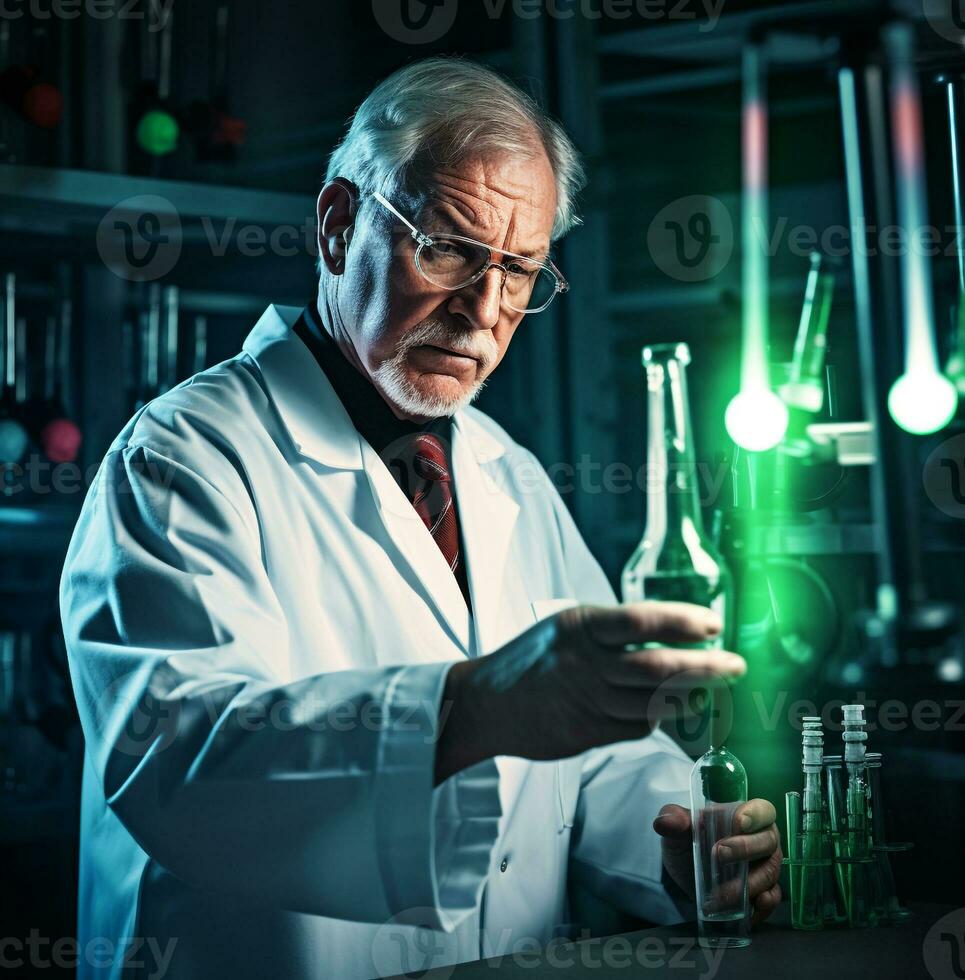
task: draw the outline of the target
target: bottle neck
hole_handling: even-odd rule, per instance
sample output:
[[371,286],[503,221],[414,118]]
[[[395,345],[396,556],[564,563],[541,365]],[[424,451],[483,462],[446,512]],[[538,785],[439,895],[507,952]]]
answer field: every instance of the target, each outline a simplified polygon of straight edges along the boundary
[[695,457],[689,413],[685,366],[677,357],[668,357],[647,364],[648,398],[647,507],[646,536],[650,541],[664,541],[670,538],[699,539],[704,536],[696,476]]

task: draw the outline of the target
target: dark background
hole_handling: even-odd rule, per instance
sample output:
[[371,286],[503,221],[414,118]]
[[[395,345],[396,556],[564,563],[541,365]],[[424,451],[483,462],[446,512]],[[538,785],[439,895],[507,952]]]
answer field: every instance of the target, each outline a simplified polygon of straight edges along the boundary
[[[160,38],[147,29],[147,3],[136,4],[133,17],[43,16],[48,4],[0,20],[0,66],[35,63],[63,95],[63,116],[53,129],[40,128],[13,105],[0,105],[0,275],[16,274],[17,315],[26,318],[29,386],[41,386],[43,326],[69,300],[72,316],[63,392],[66,410],[84,432],[79,468],[89,472],[146,393],[140,369],[151,303],[177,307],[179,344],[161,388],[234,353],[268,302],[303,305],[314,287],[313,207],[330,152],[354,109],[376,81],[413,59],[436,53],[466,54],[509,74],[560,118],[585,156],[591,181],[581,201],[585,223],[560,244],[558,263],[574,289],[548,312],[523,323],[509,355],[478,402],[549,467],[588,542],[614,583],[643,530],[645,492],[625,482],[601,487],[601,466],[639,468],[645,456],[644,386],[639,354],[643,343],[684,340],[691,346],[690,388],[698,455],[708,474],[726,473],[731,447],[723,428],[723,410],[737,386],[740,315],[740,48],[756,24],[780,22],[819,36],[875,24],[883,5],[832,0],[785,5],[725,0],[719,22],[711,26],[696,2],[676,7],[676,16],[590,16],[602,4],[557,2],[534,19],[505,4],[458,1],[453,25],[438,38],[400,40],[384,3],[232,2],[223,46],[215,42],[216,2],[175,0],[171,25],[169,110],[180,115],[192,101],[224,95],[223,110],[245,122],[245,139],[227,157],[209,152],[185,131],[173,154],[146,154],[133,138]],[[956,700],[963,700],[961,636],[944,637],[939,647],[907,645],[891,671],[865,671],[861,611],[873,606],[875,541],[865,468],[851,468],[842,494],[803,522],[839,532],[779,538],[778,553],[814,571],[834,596],[833,616],[790,572],[781,587],[800,602],[795,628],[813,641],[814,657],[798,664],[776,649],[761,652],[759,686],[736,694],[736,751],[747,762],[752,792],[783,806],[783,792],[799,786],[799,733],[793,702],[865,699],[938,703],[942,719],[935,730],[911,724],[872,731],[869,747],[883,751],[893,839],[915,841],[917,850],[894,861],[901,896],[960,902],[964,763]],[[65,487],[37,486],[0,496],[0,743],[4,767],[0,819],[0,936],[73,936],[81,740],[74,712],[57,614],[56,590],[64,550],[81,503],[85,478]],[[789,37],[770,80],[771,219],[821,230],[848,222],[834,58]],[[103,259],[102,221],[111,208],[139,195],[160,195],[177,209],[183,241],[176,263],[159,279],[134,283],[115,274]],[[698,282],[682,282],[648,244],[648,228],[660,210],[694,193],[713,196],[732,219],[734,252],[717,273]],[[929,207],[933,225],[953,225],[948,122],[938,72],[963,69],[965,60],[918,15],[916,21],[925,112]],[[920,501],[928,589],[938,599],[962,602],[962,523],[933,507],[921,491],[922,464],[947,433],[917,441],[919,467],[903,491]],[[829,360],[835,419],[862,418],[850,269],[844,260],[831,319]],[[771,260],[772,361],[788,360],[800,311],[809,258],[783,240]],[[944,358],[957,293],[954,252],[933,259],[935,310]],[[300,243],[288,254],[245,246],[239,231],[290,229]],[[727,485],[701,488],[708,521],[728,504]],[[813,497],[838,479],[833,467],[799,474]],[[213,92],[213,67],[224,56],[224,92]],[[776,719],[769,727],[761,721],[760,695]],[[220,255],[210,245],[212,229],[227,242]]]

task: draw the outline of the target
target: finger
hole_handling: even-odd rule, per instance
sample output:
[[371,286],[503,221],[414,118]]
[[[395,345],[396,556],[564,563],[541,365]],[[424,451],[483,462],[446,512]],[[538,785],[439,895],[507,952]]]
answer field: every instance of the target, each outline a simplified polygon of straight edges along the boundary
[[782,894],[781,889],[779,884],[775,884],[771,888],[757,896],[754,902],[754,909],[751,921],[753,926],[759,924],[772,914],[777,907],[781,900]]
[[662,808],[653,822],[653,828],[657,834],[666,839],[673,841],[681,841],[687,846],[691,846],[692,830],[690,811],[684,807],[676,804],[666,804]]
[[709,895],[705,897],[705,906],[708,911],[721,912],[728,910],[735,911],[742,906],[744,895],[745,884],[743,875],[738,875],[721,881],[713,887]]
[[743,874],[721,881],[712,887],[709,893],[705,894],[703,903],[704,909],[708,912],[720,913],[725,912],[740,912],[743,907],[745,888],[745,882]]
[[773,887],[779,880],[783,855],[779,850],[767,858],[750,865],[748,875],[748,894],[752,899]]
[[597,645],[612,647],[648,642],[701,642],[718,635],[722,627],[720,617],[707,607],[681,602],[644,601],[628,603],[612,607],[580,606],[573,610],[587,636]]
[[722,863],[729,863],[743,861],[752,861],[769,857],[779,848],[780,841],[778,829],[773,824],[765,830],[750,834],[742,834],[721,839],[716,846],[718,858]]
[[686,690],[706,681],[723,687],[729,679],[738,677],[746,672],[746,663],[742,657],[729,651],[717,650],[677,649],[657,647],[620,652],[616,655],[602,658],[601,670],[611,683],[627,686],[657,687]]
[[[748,897],[751,901],[758,895],[770,889],[779,880],[783,856],[779,847],[765,858],[749,864],[746,879]],[[716,902],[720,909],[736,907],[742,900],[745,875],[731,871],[717,887]]]
[[[766,859],[750,865],[746,878],[747,899],[752,903],[760,896],[768,892],[778,883],[780,875],[782,855],[778,852]],[[737,874],[732,877],[726,878],[717,885],[713,897],[715,910],[720,911],[737,907],[742,902],[745,885],[745,880],[743,874]]]
[[774,806],[770,801],[756,797],[742,804],[735,813],[735,829],[743,833],[761,830],[768,826],[776,823],[777,814]]

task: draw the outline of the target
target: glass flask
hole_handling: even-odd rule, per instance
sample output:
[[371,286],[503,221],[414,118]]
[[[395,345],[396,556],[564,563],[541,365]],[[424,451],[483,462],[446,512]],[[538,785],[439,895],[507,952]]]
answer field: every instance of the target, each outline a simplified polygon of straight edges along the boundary
[[[704,530],[700,506],[685,370],[691,359],[686,343],[647,345],[642,352],[648,394],[647,504],[644,534],[621,574],[623,601],[655,600],[688,602],[712,608],[727,625],[731,596],[731,578],[722,558]],[[724,644],[724,632],[700,645],[716,648]]]

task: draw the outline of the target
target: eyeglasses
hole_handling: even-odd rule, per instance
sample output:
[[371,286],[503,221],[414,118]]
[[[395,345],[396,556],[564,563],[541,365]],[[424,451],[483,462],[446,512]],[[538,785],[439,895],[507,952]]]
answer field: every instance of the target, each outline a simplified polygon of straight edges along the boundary
[[[411,236],[418,244],[415,254],[415,264],[422,276],[433,285],[451,291],[462,289],[478,281],[494,266],[503,272],[503,299],[508,308],[518,313],[537,313],[546,309],[558,293],[564,294],[571,288],[553,263],[499,250],[467,237],[446,233],[425,234],[406,218],[380,193],[374,192],[373,196],[410,229]],[[502,257],[502,262],[495,261],[496,256]]]

